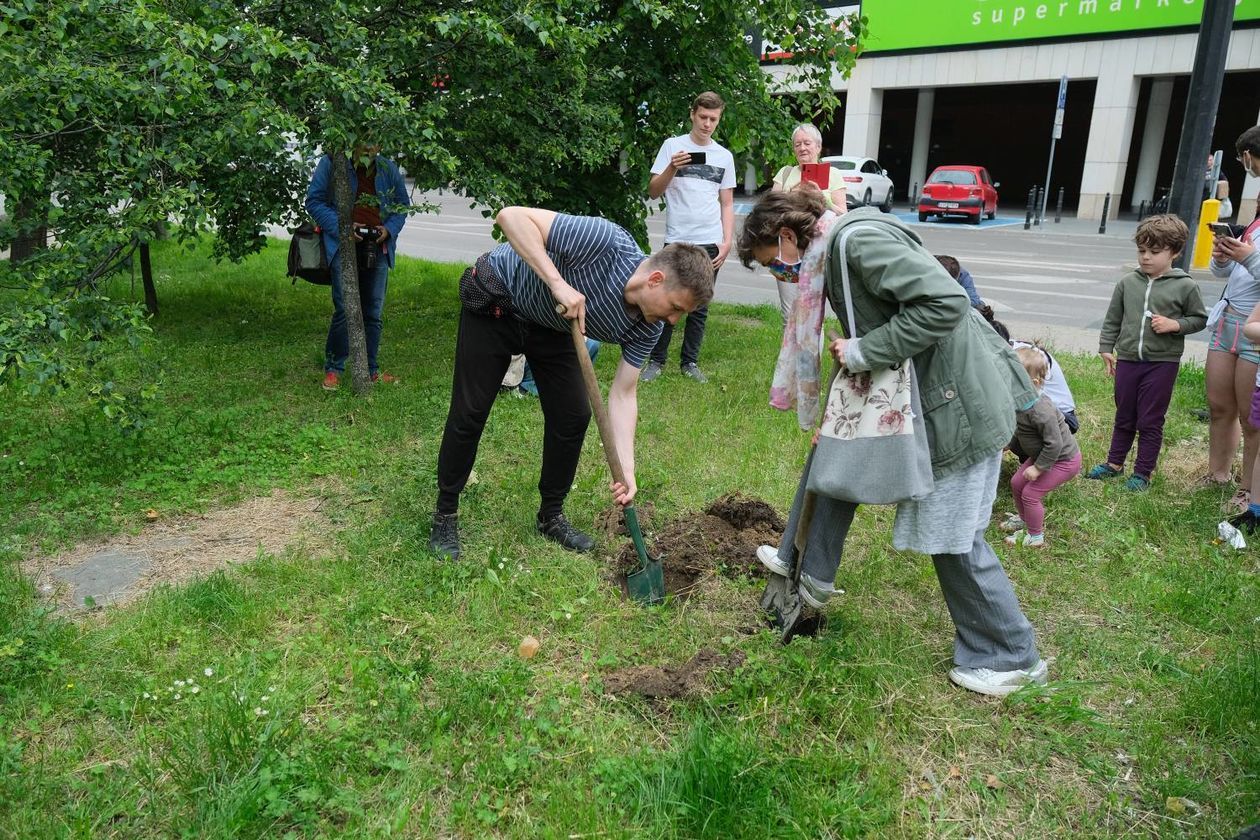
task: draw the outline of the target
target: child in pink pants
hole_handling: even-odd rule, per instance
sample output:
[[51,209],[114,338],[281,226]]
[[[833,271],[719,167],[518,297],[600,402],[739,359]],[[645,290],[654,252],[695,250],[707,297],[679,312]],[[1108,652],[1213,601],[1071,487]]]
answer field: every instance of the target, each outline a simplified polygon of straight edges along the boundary
[[[1004,540],[1007,544],[1041,548],[1045,545],[1044,527],[1045,509],[1042,501],[1047,494],[1079,473],[1081,468],[1081,452],[1062,415],[1048,397],[1042,394],[1033,403],[1016,412],[1016,441],[1027,457],[1010,480],[1016,511],[1001,526],[1002,530],[1014,532]],[[1016,351],[1033,384],[1040,389],[1047,373],[1046,355],[1032,346]]]

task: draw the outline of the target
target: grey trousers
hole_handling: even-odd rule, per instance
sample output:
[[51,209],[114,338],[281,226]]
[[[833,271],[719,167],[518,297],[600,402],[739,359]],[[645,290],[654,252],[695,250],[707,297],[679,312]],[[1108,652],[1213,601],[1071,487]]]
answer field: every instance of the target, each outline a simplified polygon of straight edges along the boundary
[[[932,558],[943,595],[955,627],[954,663],[961,667],[1007,671],[1032,667],[1039,659],[1033,628],[1023,613],[1012,586],[995,552],[985,539],[985,528],[977,529],[971,550],[962,554],[936,554]],[[803,571],[820,582],[833,583],[841,560],[845,541],[858,505],[806,493],[806,482],[812,454],[799,484],[779,550],[779,557],[795,569],[799,562]],[[798,540],[803,514],[812,505],[803,540]],[[796,548],[799,541],[804,545],[803,553]]]

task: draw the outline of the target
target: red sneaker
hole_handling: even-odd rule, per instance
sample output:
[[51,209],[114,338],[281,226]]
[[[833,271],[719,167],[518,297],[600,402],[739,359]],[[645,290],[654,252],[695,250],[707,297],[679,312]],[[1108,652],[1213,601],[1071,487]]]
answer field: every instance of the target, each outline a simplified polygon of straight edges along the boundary
[[389,384],[395,384],[400,382],[399,378],[387,372],[379,372],[371,375],[371,381],[375,383],[379,382]]
[[334,391],[338,389],[340,376],[336,371],[327,371],[321,385],[322,389],[328,391]]

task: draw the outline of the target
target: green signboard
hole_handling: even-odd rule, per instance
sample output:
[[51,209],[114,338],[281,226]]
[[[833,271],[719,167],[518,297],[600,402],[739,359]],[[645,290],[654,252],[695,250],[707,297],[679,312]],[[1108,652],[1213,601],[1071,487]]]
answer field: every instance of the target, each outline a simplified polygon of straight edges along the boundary
[[[868,19],[869,35],[864,48],[871,53],[1043,39],[1130,33],[1167,28],[1197,26],[1202,19],[1203,0],[1009,0],[863,0],[860,13]],[[1234,22],[1260,21],[1260,0],[1236,0]]]

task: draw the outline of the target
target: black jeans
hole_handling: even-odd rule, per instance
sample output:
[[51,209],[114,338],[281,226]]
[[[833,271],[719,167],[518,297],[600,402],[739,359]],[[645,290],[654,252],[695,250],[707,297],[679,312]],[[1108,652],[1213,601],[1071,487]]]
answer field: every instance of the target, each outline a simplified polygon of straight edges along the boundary
[[[707,305],[697,309],[687,315],[680,357],[680,365],[697,364],[700,348],[704,337],[707,318]],[[657,344],[649,356],[651,360],[663,366],[667,360],[669,347],[675,326],[666,322]],[[719,247],[714,244],[697,245],[704,249],[712,259],[717,257]]]
[[561,512],[565,497],[574,479],[591,412],[571,335],[523,321],[507,313],[501,317],[474,314],[462,308],[458,332],[451,401],[438,458],[437,471],[438,485],[437,514],[450,514],[458,511],[458,502],[474,464],[480,438],[512,355],[524,353],[533,371],[544,418],[542,465],[538,489],[541,497],[540,514],[544,519]]

